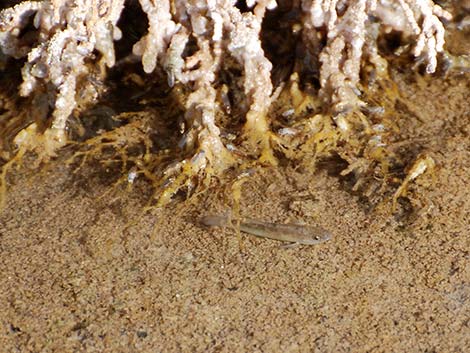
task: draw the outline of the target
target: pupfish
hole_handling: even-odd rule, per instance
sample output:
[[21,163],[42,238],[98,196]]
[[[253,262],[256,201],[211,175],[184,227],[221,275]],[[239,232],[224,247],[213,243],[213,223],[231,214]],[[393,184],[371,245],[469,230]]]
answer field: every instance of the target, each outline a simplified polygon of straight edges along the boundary
[[[312,245],[321,243],[331,239],[332,237],[330,232],[320,227],[290,223],[291,224],[270,223],[252,219],[243,219],[240,223],[240,231],[260,237],[278,240],[281,241],[306,245]],[[211,226],[226,227],[231,225],[229,217],[221,215],[209,215],[202,218],[201,221],[202,225]]]

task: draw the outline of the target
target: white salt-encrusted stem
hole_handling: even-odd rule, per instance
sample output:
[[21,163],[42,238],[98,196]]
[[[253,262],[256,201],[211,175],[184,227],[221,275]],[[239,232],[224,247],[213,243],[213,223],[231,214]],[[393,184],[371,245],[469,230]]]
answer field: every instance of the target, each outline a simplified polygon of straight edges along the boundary
[[[187,152],[194,152],[195,157],[184,161],[193,174],[211,168],[220,171],[228,165],[229,155],[223,143],[216,118],[220,112],[216,91],[224,61],[228,57],[235,59],[242,69],[242,81],[245,100],[241,105],[246,112],[245,136],[251,143],[252,156],[274,160],[270,154],[271,130],[267,115],[273,99],[273,86],[271,82],[272,65],[265,54],[262,45],[262,27],[267,11],[276,9],[276,0],[247,0],[245,11],[241,10],[242,3],[235,0],[138,0],[148,20],[148,30],[133,47],[133,53],[141,58],[144,71],[151,74],[160,64],[167,73],[169,86],[179,83],[188,87],[189,94],[185,103],[185,133],[179,145]],[[11,8],[0,11],[0,44],[3,54],[15,58],[27,57],[22,72],[23,82],[20,88],[20,95],[46,95],[52,112],[50,124],[44,135],[48,143],[47,154],[51,154],[66,142],[66,128],[68,120],[74,110],[97,99],[98,93],[93,87],[92,80],[104,80],[105,67],[112,67],[115,63],[114,41],[131,34],[121,32],[117,23],[126,4],[125,0],[44,0],[40,1],[25,1]],[[294,0],[291,15],[302,14],[293,28],[302,28],[303,47],[307,48],[308,54],[303,60],[319,63],[320,94],[335,114],[337,123],[341,130],[348,130],[347,120],[338,118],[345,112],[361,105],[360,88],[361,69],[371,63],[381,75],[386,71],[385,61],[379,56],[376,41],[380,33],[393,29],[404,34],[404,38],[415,42],[412,53],[425,61],[428,74],[436,70],[438,54],[444,50],[444,28],[441,20],[450,20],[450,14],[430,0]]]
[[177,25],[172,19],[169,0],[139,0],[143,10],[147,15],[149,23],[148,33],[134,45],[133,52],[137,55],[142,56],[142,61],[145,73],[153,72],[157,64],[157,59],[165,53],[169,42],[177,30]]
[[373,15],[378,18],[384,27],[392,28],[417,40],[413,53],[416,57],[422,56],[427,64],[426,71],[431,74],[436,70],[437,60],[437,54],[443,51],[444,39],[444,27],[439,18],[450,20],[452,15],[430,0],[355,0],[351,1],[331,0],[303,0],[302,4],[304,27],[304,33],[303,37],[318,42],[317,36],[325,35],[326,45],[320,53],[320,60],[321,64],[320,73],[321,93],[332,106],[335,113],[341,112],[348,108],[356,107],[361,104],[358,94],[359,78],[362,63],[365,56],[373,65],[379,64],[383,70],[383,61],[378,59],[375,43],[364,45],[368,27],[369,15]]
[[[250,13],[241,13],[236,7],[228,7],[226,12],[230,41],[228,45],[228,49],[231,55],[236,58],[239,63],[243,65],[244,71],[244,91],[249,100],[249,111],[247,112],[245,129],[249,138],[260,139],[263,135],[266,138],[269,127],[267,119],[267,112],[271,103],[271,97],[273,88],[270,75],[272,68],[272,64],[265,56],[261,44],[260,35],[262,18]],[[258,3],[257,7],[263,8],[258,13],[264,14],[264,8],[265,4]],[[262,146],[263,149],[269,146]]]
[[[32,94],[42,86],[52,87],[55,92],[55,100],[51,126],[48,136],[52,139],[51,145],[58,149],[66,143],[66,122],[77,104],[76,93],[78,81],[90,73],[90,67],[85,64],[85,59],[91,59],[95,49],[101,53],[104,61],[109,68],[115,64],[115,57],[113,41],[121,38],[121,33],[116,25],[124,6],[124,0],[103,1],[95,0],[61,0],[49,1],[45,0],[41,2],[26,2],[0,12],[0,42],[5,53],[14,56],[27,54],[27,61],[22,70],[23,82],[20,88],[20,94],[24,96]],[[27,25],[29,18],[34,15],[33,23],[40,39],[36,47],[29,49],[29,53],[18,38],[20,32]],[[49,152],[55,148],[47,148]],[[97,98],[93,96],[89,100]]]

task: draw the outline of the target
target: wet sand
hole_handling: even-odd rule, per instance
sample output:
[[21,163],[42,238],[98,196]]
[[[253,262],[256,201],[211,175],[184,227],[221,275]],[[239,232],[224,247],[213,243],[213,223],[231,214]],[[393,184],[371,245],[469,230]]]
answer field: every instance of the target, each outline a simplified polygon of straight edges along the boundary
[[149,195],[148,183],[138,179],[132,192],[121,186],[100,199],[117,176],[103,168],[89,166],[74,174],[73,169],[57,161],[41,172],[24,169],[11,173],[6,209],[0,215],[0,347],[6,352],[216,352],[465,352],[470,345],[470,81],[468,74],[426,80],[418,84],[397,77],[401,93],[415,102],[415,111],[397,112],[402,138],[420,138],[416,148],[432,157],[436,163],[434,174],[426,173],[411,183],[407,196],[410,209],[392,214],[389,201],[372,209],[363,198],[353,192],[339,175],[320,167],[314,172],[299,171],[291,166],[276,169],[260,169],[244,184],[240,212],[243,216],[276,222],[299,221],[324,227],[333,233],[334,239],[320,245],[282,249],[279,242],[242,235],[240,240],[232,229],[202,228],[197,222],[204,214],[222,212],[230,207],[223,189],[215,189],[187,206],[175,205],[141,214]]

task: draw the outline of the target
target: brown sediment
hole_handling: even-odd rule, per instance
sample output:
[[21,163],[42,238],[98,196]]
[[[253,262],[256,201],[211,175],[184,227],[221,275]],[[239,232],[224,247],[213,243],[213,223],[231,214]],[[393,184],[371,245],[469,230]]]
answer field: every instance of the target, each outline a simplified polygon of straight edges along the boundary
[[[470,102],[470,73],[451,71],[425,77],[402,68],[391,68],[390,79],[382,81],[376,91],[364,87],[369,132],[352,137],[349,145],[339,138],[334,119],[315,113],[321,100],[303,93],[295,81],[290,88],[295,114],[288,128],[273,119],[273,130],[286,140],[270,136],[279,166],[244,162],[233,169],[235,184],[224,185],[225,178],[197,181],[192,175],[191,165],[171,164],[177,152],[168,152],[181,138],[176,127],[183,110],[181,96],[161,98],[159,87],[142,93],[142,86],[152,87],[149,77],[133,77],[135,91],[123,90],[119,94],[137,96],[141,111],[132,113],[122,104],[138,104],[112,95],[101,111],[91,110],[85,135],[76,137],[87,148],[63,150],[56,159],[40,169],[28,167],[37,160],[28,154],[4,175],[9,184],[5,207],[0,213],[0,347],[6,351],[92,351],[175,352],[318,351],[322,352],[421,351],[453,352],[466,351],[470,345],[470,232]],[[304,247],[288,252],[280,250],[277,243],[249,237],[228,237],[221,229],[208,230],[197,226],[201,215],[217,214],[231,208],[237,215],[277,223],[301,221],[308,224],[320,224],[336,235],[322,246]],[[175,194],[179,203],[143,212],[156,195],[155,187],[166,188],[165,201]],[[31,118],[24,115],[17,121],[2,119],[4,134],[14,136]],[[447,41],[450,52],[459,56],[469,44],[461,33]],[[286,113],[282,94],[271,112]],[[239,142],[240,136],[221,134],[227,144]],[[166,187],[158,173],[163,166],[168,175]],[[10,149],[1,152],[2,163],[12,157]],[[106,118],[108,104],[120,114]],[[244,156],[243,146],[235,146],[232,154]],[[224,129],[242,122],[236,120],[222,123]],[[352,123],[365,117],[356,111]],[[177,150],[186,158],[193,158],[190,152]],[[184,180],[178,184],[178,172],[182,169]]]
[[469,74],[414,82],[410,73],[394,77],[403,95],[413,99],[419,119],[412,113],[412,107],[397,106],[396,121],[400,128],[399,141],[420,141],[415,143],[398,143],[395,151],[411,160],[425,150],[436,163],[434,176],[425,173],[410,183],[405,197],[399,197],[397,214],[390,214],[391,202],[373,204],[353,192],[351,180],[340,176],[334,160],[324,162],[315,172],[287,166],[259,169],[243,184],[240,205],[240,215],[275,222],[300,219],[312,224],[319,223],[335,232],[335,238],[319,247],[304,247],[292,252],[281,251],[275,243],[247,237],[241,250],[236,237],[228,237],[216,230],[209,232],[197,226],[198,218],[208,212],[218,213],[228,206],[224,193],[216,188],[191,204],[157,210],[142,216],[141,211],[152,191],[143,179],[137,176],[131,193],[119,187],[99,199],[120,176],[120,171],[89,164],[73,175],[73,167],[58,162],[41,173],[31,174],[24,168],[11,174],[6,208],[0,215],[0,346],[6,351],[173,351],[270,351],[368,352],[372,350],[417,352],[428,351],[465,351],[470,345],[470,272],[469,261],[470,187]]

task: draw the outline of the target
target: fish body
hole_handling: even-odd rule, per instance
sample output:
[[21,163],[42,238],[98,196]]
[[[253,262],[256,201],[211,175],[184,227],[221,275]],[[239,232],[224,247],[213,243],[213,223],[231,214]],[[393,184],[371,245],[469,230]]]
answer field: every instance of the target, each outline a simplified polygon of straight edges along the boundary
[[[244,219],[239,223],[240,231],[260,237],[278,240],[281,241],[309,245],[319,244],[328,240],[332,237],[331,233],[320,227],[289,223],[291,224],[270,223],[252,219]],[[231,225],[229,217],[220,215],[210,215],[202,218],[201,223],[207,226],[214,226],[225,227]]]

